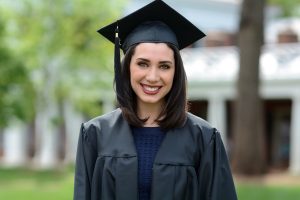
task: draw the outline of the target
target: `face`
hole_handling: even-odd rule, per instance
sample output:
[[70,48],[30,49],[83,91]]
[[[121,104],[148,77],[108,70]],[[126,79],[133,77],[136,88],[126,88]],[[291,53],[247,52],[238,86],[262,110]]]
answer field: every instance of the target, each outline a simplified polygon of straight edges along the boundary
[[164,98],[172,88],[173,81],[175,70],[175,66],[174,53],[172,49],[163,43],[142,43],[137,45],[134,53],[131,59],[130,66],[130,79],[131,85],[134,91],[137,96],[137,102],[139,106],[155,105],[160,106],[164,103]]

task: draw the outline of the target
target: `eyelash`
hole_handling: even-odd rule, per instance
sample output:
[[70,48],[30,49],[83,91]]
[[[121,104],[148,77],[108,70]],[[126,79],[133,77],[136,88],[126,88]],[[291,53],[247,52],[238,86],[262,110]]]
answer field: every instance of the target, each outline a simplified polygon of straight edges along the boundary
[[143,62],[138,62],[138,65],[141,67],[147,67],[148,66],[147,63]]
[[[170,68],[170,66],[166,64],[163,64],[158,67],[161,68],[163,70],[171,69]],[[143,67],[148,67],[148,64],[144,62],[138,62],[138,64],[137,62],[138,66]]]
[[161,65],[160,68],[164,70],[169,69],[171,67],[169,65],[163,64],[165,65]]

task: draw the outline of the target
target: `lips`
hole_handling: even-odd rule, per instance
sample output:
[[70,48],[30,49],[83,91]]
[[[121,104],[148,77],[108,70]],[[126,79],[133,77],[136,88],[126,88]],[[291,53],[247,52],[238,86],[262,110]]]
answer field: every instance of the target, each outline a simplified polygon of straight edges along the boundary
[[144,92],[145,93],[149,95],[154,95],[158,93],[161,87],[162,86],[151,86],[143,84],[141,84],[142,88]]

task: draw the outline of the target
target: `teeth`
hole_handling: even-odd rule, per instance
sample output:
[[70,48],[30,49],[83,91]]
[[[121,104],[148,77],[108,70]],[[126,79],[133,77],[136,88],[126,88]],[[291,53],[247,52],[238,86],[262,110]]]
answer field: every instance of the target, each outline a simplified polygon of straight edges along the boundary
[[145,89],[152,92],[156,91],[160,88],[158,87],[154,87],[144,86]]

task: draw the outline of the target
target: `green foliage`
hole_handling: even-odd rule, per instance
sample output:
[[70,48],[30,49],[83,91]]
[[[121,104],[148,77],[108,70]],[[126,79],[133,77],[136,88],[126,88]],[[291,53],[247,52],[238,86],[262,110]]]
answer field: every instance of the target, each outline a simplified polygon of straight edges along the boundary
[[33,119],[34,113],[34,99],[35,94],[32,83],[30,79],[28,70],[25,67],[13,54],[10,50],[5,44],[4,40],[5,34],[5,30],[3,20],[2,22],[0,17],[0,119],[0,127],[5,127],[9,122],[13,118],[17,118],[25,121],[29,121]]
[[69,102],[76,106],[78,110],[82,112],[89,117],[93,116],[101,112],[101,107],[99,101],[103,90],[112,90],[113,70],[113,46],[96,32],[97,29],[115,20],[122,12],[122,8],[125,4],[125,0],[104,1],[74,0],[62,0],[58,1],[46,0],[41,1],[33,0],[17,0],[10,4],[9,9],[2,9],[6,12],[9,35],[8,42],[26,67],[31,70],[31,76],[34,83],[34,88],[37,93],[38,105],[41,109],[51,102]]
[[276,5],[280,6],[282,9],[283,13],[282,13],[284,17],[291,16],[299,15],[300,4],[300,0],[269,0],[270,3]]

